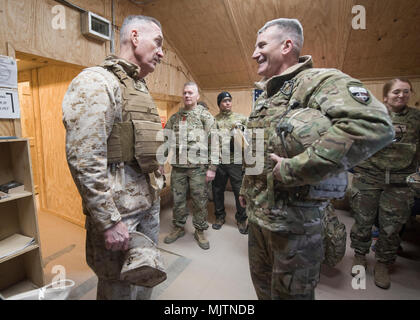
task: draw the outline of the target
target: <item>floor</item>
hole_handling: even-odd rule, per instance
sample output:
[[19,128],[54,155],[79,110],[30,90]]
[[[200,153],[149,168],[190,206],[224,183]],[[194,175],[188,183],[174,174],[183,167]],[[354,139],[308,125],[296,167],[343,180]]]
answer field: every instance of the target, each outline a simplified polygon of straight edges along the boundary
[[[247,255],[247,236],[239,233],[234,220],[234,198],[232,192],[226,192],[226,209],[228,214],[226,224],[218,231],[212,229],[211,224],[214,220],[213,203],[209,203],[209,219],[210,226],[206,233],[210,242],[210,250],[205,251],[199,248],[193,237],[194,231],[190,217],[186,226],[186,235],[169,245],[163,243],[163,239],[171,230],[172,208],[163,208],[161,212],[161,230],[159,238],[159,245],[166,265],[168,277],[166,281],[154,288],[152,299],[163,300],[250,300],[256,299],[250,276]],[[420,223],[415,221],[406,231],[402,245],[404,249],[404,257],[399,256],[391,276],[392,284],[389,290],[380,289],[374,285],[372,271],[374,260],[373,252],[368,257],[368,266],[365,289],[352,289],[353,278],[350,274],[353,252],[349,247],[348,238],[346,255],[334,269],[323,265],[321,272],[321,278],[316,290],[316,299],[321,300],[386,299],[420,299]],[[65,271],[65,278],[74,280],[75,284],[68,299],[77,300],[91,300],[96,298],[96,290],[97,278],[85,263],[85,230],[56,216],[47,213],[39,212],[39,225],[46,283],[50,282]],[[337,215],[346,226],[348,237],[353,220],[349,212],[336,210]]]

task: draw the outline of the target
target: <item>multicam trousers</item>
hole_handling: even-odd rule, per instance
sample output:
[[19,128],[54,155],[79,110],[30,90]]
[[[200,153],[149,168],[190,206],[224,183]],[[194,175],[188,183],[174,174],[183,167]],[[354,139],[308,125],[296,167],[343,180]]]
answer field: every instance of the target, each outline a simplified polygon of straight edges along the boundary
[[397,254],[397,250],[401,241],[399,234],[402,227],[407,221],[411,212],[411,207],[414,202],[414,194],[407,186],[403,185],[376,183],[366,179],[355,176],[353,180],[351,206],[354,216],[355,221],[350,233],[351,243],[351,247],[355,249],[355,253],[364,255],[369,253],[372,241],[371,236],[372,227],[377,216],[379,221],[379,237],[375,246],[375,256],[378,261],[389,264],[395,261]]
[[206,230],[208,227],[207,218],[208,212],[207,207],[208,195],[207,197],[206,174],[206,169],[202,167],[194,168],[186,168],[172,167],[171,178],[171,190],[173,194],[174,201],[173,214],[173,223],[175,226],[184,227],[188,217],[187,202],[187,192],[190,191],[192,203],[193,225],[198,230]]
[[[300,299],[311,300],[315,298],[314,290],[319,280],[321,262],[324,257],[320,219],[321,215],[321,210],[319,210],[319,218],[313,221],[311,228],[312,232],[308,234],[299,235],[282,232],[274,232],[261,227],[254,223],[250,222],[249,227],[248,248],[249,246],[249,261],[252,281],[258,297],[258,299],[270,299],[274,300],[287,299]],[[303,214],[305,210],[318,210],[317,208],[299,208]]]
[[[124,252],[107,250],[105,247],[103,232],[98,232],[94,227],[89,217],[86,217],[86,224],[87,233],[86,238],[86,259],[88,264],[98,277],[97,300],[146,300],[150,299],[153,289],[132,285],[128,282],[119,280],[122,266],[124,262]],[[151,208],[142,212],[121,217],[129,231],[137,231],[143,233],[151,239],[157,244],[158,240],[159,230],[160,199],[157,199]]]

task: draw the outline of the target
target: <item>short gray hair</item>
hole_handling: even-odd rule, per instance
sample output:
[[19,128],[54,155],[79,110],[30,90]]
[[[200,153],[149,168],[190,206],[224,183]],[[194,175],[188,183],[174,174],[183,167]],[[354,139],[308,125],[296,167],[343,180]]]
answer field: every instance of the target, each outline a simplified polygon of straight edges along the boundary
[[120,46],[125,44],[129,42],[130,40],[130,36],[131,36],[130,32],[133,27],[138,28],[141,24],[148,23],[155,23],[161,30],[162,28],[160,22],[156,19],[152,17],[140,15],[130,15],[125,18],[120,31]]
[[[294,47],[293,52],[294,50],[295,55],[299,56],[303,46],[304,39],[303,32],[303,28],[299,20],[295,19],[282,18],[278,18],[267,22],[257,33],[260,34],[270,27],[275,26],[281,31],[285,33],[285,36],[290,38],[294,42]],[[281,41],[285,41],[284,37]]]
[[197,93],[199,90],[198,85],[194,82],[192,81],[188,81],[190,82],[187,82],[184,84],[184,88],[188,86],[195,86],[197,89]]

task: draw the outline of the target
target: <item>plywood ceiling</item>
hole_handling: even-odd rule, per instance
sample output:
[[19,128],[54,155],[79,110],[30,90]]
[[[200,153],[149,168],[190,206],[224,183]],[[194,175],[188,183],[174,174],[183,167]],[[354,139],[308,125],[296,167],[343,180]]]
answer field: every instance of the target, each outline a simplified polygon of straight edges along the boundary
[[[207,90],[226,88],[249,88],[260,78],[256,73],[256,64],[251,57],[254,48],[257,30],[262,27],[266,21],[280,17],[299,18],[304,28],[305,43],[302,54],[312,54],[315,67],[325,67],[338,68],[354,77],[364,79],[374,79],[398,76],[420,76],[420,0],[223,0],[151,0],[137,2],[143,9],[143,14],[155,17],[162,23],[164,35],[190,70],[202,89]],[[351,23],[353,16],[352,7],[356,5],[363,5],[366,9],[367,30],[353,30]]]

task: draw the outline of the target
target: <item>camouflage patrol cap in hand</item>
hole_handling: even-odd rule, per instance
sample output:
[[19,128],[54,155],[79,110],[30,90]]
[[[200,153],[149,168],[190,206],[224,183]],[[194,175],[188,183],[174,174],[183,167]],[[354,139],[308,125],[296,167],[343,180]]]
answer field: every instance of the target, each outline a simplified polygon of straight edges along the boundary
[[420,197],[420,173],[419,171],[410,175],[406,178],[406,183],[408,184],[409,188],[415,192],[416,196],[416,197]]
[[149,288],[153,287],[166,280],[167,276],[164,267],[161,255],[154,242],[144,234],[139,232],[130,232],[130,241],[129,250],[125,253],[124,263],[121,272],[120,279],[127,281],[134,285],[147,287]]
[[321,221],[322,225],[322,230],[324,253],[324,258],[323,263],[331,267],[333,267],[339,263],[343,258],[345,254],[346,248],[346,243],[347,235],[345,225],[341,222],[339,220],[336,214],[335,214],[333,206],[330,203],[323,212],[323,216]]

